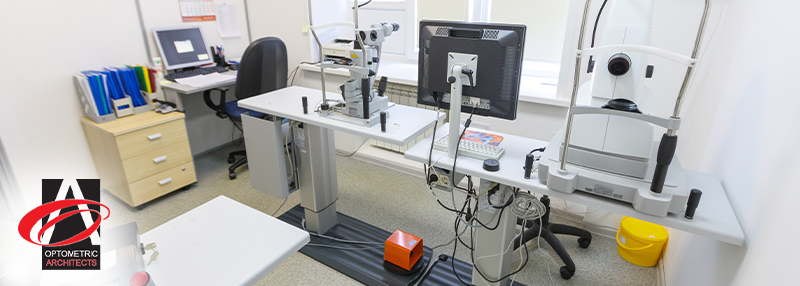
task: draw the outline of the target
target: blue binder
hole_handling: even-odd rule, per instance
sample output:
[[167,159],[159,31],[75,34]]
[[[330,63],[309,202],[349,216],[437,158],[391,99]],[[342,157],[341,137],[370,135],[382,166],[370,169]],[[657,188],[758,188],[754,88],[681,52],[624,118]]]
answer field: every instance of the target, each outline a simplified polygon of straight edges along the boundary
[[125,93],[131,97],[133,104],[137,107],[145,105],[146,101],[143,97],[140,91],[141,89],[139,85],[138,80],[133,69],[127,68],[119,68],[118,70],[120,71],[123,84],[125,88]]
[[87,77],[95,103],[96,107],[98,108],[98,112],[101,116],[109,114],[112,112],[110,108],[103,92],[103,85],[101,81],[103,78],[96,73],[89,71],[85,71],[84,74]]

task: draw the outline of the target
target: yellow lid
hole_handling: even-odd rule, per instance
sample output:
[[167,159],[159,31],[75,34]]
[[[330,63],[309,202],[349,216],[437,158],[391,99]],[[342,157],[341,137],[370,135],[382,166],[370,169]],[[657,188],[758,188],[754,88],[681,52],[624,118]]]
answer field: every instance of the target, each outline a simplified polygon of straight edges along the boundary
[[659,242],[667,240],[668,236],[668,232],[663,226],[645,221],[626,216],[621,220],[620,225],[624,233],[631,235],[639,239],[651,242]]

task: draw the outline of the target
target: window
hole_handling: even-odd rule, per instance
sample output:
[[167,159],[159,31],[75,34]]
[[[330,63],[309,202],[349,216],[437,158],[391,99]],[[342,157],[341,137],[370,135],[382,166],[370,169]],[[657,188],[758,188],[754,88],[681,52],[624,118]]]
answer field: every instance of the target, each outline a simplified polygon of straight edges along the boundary
[[[359,9],[359,25],[369,25],[373,23],[388,22],[398,22],[405,37],[393,36],[387,39],[384,48],[387,53],[398,55],[405,55],[408,60],[416,61],[419,20],[440,20],[494,22],[500,23],[523,24],[527,26],[527,36],[524,59],[532,61],[560,62],[565,30],[565,21],[569,4],[569,0],[371,0],[373,1]],[[406,23],[414,23],[413,27]]]
[[491,0],[491,6],[489,16],[491,22],[521,24],[527,25],[524,59],[529,60],[555,62],[560,62],[565,31],[565,22],[569,1],[565,0]]
[[[523,69],[523,84],[530,86],[546,85],[551,86],[557,85],[567,23],[566,21],[571,0],[373,0],[359,9],[359,27],[367,27],[374,23],[392,22],[400,24],[400,31],[387,39],[383,47],[383,60],[416,64],[418,53],[419,20],[442,20],[523,24],[527,27]],[[320,8],[329,13],[347,10],[347,19],[352,20],[352,0],[345,0],[351,6],[340,10],[336,1],[324,1],[330,8]],[[363,4],[368,0],[357,0]]]

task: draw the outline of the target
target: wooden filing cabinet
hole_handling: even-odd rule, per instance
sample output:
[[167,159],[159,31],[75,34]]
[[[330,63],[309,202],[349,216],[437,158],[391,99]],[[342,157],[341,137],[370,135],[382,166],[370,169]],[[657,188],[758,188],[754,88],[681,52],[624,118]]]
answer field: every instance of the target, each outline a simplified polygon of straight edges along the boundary
[[80,119],[95,163],[102,187],[131,206],[135,207],[196,182],[196,175],[184,120],[184,114],[176,112],[161,115],[152,111],[121,118],[109,122],[98,124],[85,117]]

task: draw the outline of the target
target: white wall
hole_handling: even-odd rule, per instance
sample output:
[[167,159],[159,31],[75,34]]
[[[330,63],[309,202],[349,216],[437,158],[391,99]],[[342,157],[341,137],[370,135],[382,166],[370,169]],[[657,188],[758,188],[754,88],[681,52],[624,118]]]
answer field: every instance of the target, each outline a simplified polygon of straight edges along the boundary
[[745,0],[731,2],[727,13],[725,25],[718,30],[719,44],[712,57],[702,65],[705,70],[690,97],[685,110],[686,128],[680,132],[679,155],[688,167],[715,173],[721,180],[745,233],[745,246],[739,247],[679,232],[672,232],[665,257],[666,282],[671,285],[783,285],[796,283],[795,272],[800,250],[794,240],[800,233],[800,228],[796,227],[796,203],[800,198],[791,176],[800,173],[800,152],[796,146],[800,136],[796,125],[800,120],[800,93],[793,84],[797,73],[795,67],[800,61],[796,48],[800,42],[796,33],[800,26],[800,19],[794,14],[800,7],[797,1],[767,1]]
[[303,25],[308,23],[308,18],[307,1],[303,0],[282,1],[268,0],[248,0],[248,8],[250,19],[250,24],[253,40],[265,37],[271,36],[280,38],[286,44],[288,55],[288,66],[290,72],[302,62],[311,60],[311,52],[309,38],[309,34],[303,32]]
[[158,28],[187,27],[196,26],[200,28],[207,49],[213,45],[220,45],[224,46],[226,59],[238,58],[242,56],[249,43],[248,39],[247,20],[245,13],[244,0],[215,0],[214,2],[218,4],[225,3],[236,5],[236,16],[237,27],[240,33],[240,37],[235,37],[221,38],[218,29],[217,21],[189,22],[183,22],[180,11],[180,6],[178,0],[139,0],[141,6],[144,25],[147,32],[148,42],[148,47],[152,56],[157,58],[160,54],[151,29]]
[[2,71],[3,87],[3,102],[0,106],[0,132],[6,152],[20,189],[24,193],[26,201],[23,209],[31,209],[41,201],[41,178],[98,178],[79,119],[82,115],[72,78],[73,74],[82,70],[145,62],[146,58],[134,0],[80,0],[75,1],[49,1],[45,4],[38,1],[17,1],[5,9],[0,9],[0,39],[4,40],[0,48],[0,53],[5,55],[5,67]]

